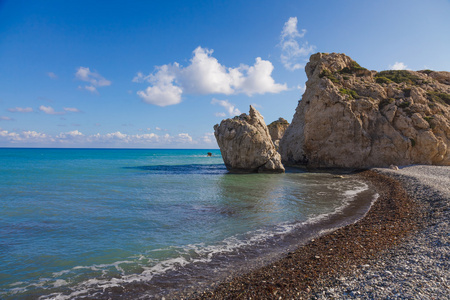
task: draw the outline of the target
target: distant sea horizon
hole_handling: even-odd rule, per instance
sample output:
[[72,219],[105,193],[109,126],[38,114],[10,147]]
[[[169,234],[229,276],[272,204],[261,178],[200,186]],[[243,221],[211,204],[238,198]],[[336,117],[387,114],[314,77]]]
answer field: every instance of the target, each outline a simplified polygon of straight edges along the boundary
[[266,263],[323,231],[354,221],[365,213],[376,195],[368,184],[352,176],[337,176],[327,173],[310,173],[297,169],[287,169],[286,174],[230,174],[226,169],[219,149],[92,148],[0,147],[0,290],[0,299],[28,298],[53,299],[68,299],[85,297],[104,298],[125,293],[130,298],[149,297],[165,295],[194,286],[208,285],[232,273]]
[[90,150],[88,149],[106,150],[110,149],[125,150],[221,150],[217,147],[218,148],[172,148],[164,147],[158,148],[152,147],[154,148],[138,147],[128,147],[130,148],[124,147],[32,147],[26,146],[20,147],[14,146],[0,146],[0,149],[83,149]]

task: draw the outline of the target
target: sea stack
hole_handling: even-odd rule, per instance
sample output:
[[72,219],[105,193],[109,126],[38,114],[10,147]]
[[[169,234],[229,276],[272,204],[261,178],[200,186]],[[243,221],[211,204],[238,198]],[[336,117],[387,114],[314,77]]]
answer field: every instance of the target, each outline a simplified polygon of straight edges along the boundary
[[279,143],[289,125],[289,122],[283,118],[280,117],[279,119],[271,123],[267,126],[269,131],[270,136],[275,147],[278,151],[279,145]]
[[313,54],[305,69],[308,79],[305,93],[299,103],[292,121],[280,142],[279,152],[285,165],[303,165],[314,168],[321,167],[358,168],[398,166],[418,164],[450,165],[450,72],[395,70],[378,72],[365,69],[345,54],[327,53]]
[[257,110],[250,106],[250,111],[248,115],[244,113],[231,119],[224,119],[221,123],[214,126],[216,140],[220,148],[223,159],[226,167],[230,172],[237,173],[251,173],[255,172],[280,173],[284,172],[285,170],[281,162],[281,158],[274,145],[271,138],[267,127],[262,116]]

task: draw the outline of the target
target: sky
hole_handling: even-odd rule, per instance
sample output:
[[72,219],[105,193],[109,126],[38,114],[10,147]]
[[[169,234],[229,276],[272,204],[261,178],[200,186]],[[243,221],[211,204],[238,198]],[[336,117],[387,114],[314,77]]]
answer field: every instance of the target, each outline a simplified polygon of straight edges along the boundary
[[305,88],[306,77],[304,68],[311,54],[319,52],[345,53],[364,67],[372,70],[403,69],[419,70],[426,69],[450,71],[450,0],[376,0],[294,1],[290,0],[158,1],[45,1],[0,0],[0,147],[165,148],[188,148],[217,149],[213,127],[223,119],[247,112],[252,104],[264,117],[267,125],[281,116],[290,122]]

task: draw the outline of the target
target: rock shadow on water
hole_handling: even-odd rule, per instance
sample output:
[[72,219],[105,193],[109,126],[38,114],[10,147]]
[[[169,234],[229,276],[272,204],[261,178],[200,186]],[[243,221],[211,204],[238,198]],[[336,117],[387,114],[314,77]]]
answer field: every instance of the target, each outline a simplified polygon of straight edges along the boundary
[[123,167],[123,169],[131,169],[145,171],[152,174],[171,174],[175,175],[192,174],[198,174],[219,175],[224,174],[228,172],[225,165],[219,164],[187,164],[185,165],[161,165],[145,166]]

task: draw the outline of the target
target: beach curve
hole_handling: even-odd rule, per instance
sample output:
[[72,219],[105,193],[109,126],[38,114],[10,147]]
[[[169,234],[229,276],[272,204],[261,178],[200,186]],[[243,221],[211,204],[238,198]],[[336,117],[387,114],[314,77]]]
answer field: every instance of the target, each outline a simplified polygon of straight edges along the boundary
[[315,239],[278,261],[244,275],[232,278],[198,294],[190,294],[189,299],[335,299],[367,298],[449,299],[449,257],[450,249],[448,229],[450,198],[450,167],[422,166],[411,166],[395,171],[387,169],[375,169],[363,172],[358,175],[372,184],[381,195],[364,218],[357,222]]

